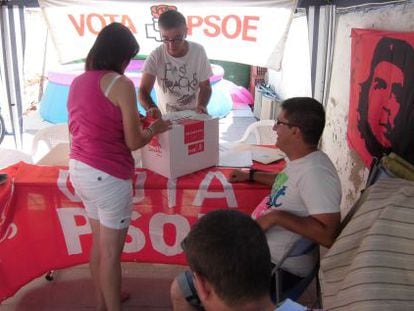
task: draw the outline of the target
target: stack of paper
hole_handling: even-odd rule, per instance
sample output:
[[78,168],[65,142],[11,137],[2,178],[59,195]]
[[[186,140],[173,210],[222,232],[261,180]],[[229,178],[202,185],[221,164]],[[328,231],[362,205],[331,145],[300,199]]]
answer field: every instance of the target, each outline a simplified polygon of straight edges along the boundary
[[241,150],[238,148],[238,144],[230,143],[224,143],[219,145],[219,166],[230,167],[249,167],[253,164],[252,159],[252,152],[249,150]]
[[219,149],[219,166],[236,167],[248,167],[252,165],[252,160],[265,164],[267,164],[284,159],[286,156],[283,152],[278,149],[248,144],[240,143],[221,143]]

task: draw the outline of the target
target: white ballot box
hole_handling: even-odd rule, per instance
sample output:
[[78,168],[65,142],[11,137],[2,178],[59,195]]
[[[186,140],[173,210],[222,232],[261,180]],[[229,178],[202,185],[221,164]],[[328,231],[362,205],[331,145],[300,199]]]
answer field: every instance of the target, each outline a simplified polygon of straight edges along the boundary
[[189,111],[188,114],[176,114],[171,117],[166,116],[173,121],[172,129],[159,135],[154,137],[151,142],[142,149],[142,166],[168,178],[172,179],[206,168],[217,165],[219,157],[218,136],[219,138],[219,127],[218,118],[211,118],[206,115],[198,115]]

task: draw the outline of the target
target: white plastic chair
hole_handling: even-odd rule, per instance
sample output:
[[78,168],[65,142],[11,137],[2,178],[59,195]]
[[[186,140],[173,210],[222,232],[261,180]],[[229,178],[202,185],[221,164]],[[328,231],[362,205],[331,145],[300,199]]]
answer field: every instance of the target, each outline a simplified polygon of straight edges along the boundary
[[28,163],[33,163],[31,155],[25,153],[19,150],[12,149],[0,148],[0,169],[4,168],[19,162],[22,161]]
[[[241,139],[235,142],[238,143],[247,143],[261,145],[270,145],[275,144],[277,135],[273,128],[275,121],[273,120],[260,120],[249,125],[245,131]],[[254,141],[252,142],[251,136],[253,136]]]
[[[58,125],[53,125],[39,130],[35,135],[33,139],[32,146],[32,151],[31,151],[33,159],[38,160],[43,156],[55,146],[61,143],[69,143],[69,130],[67,124],[56,124]],[[43,148],[39,153],[39,144],[46,145],[47,149]]]

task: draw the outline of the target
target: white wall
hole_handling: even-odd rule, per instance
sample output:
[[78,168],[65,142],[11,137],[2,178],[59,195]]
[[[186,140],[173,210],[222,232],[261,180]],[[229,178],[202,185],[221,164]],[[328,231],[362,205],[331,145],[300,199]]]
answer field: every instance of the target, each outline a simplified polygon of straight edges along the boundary
[[404,5],[387,6],[375,9],[354,11],[351,13],[341,14],[337,16],[337,22],[336,41],[334,49],[334,56],[331,83],[327,104],[327,125],[323,137],[323,150],[328,153],[338,170],[341,179],[343,190],[343,197],[341,208],[344,211],[350,208],[359,195],[360,190],[364,188],[368,170],[364,166],[357,154],[350,150],[348,146],[346,136],[348,117],[350,81],[351,40],[350,36],[352,28],[357,28],[378,29],[392,31],[414,31],[414,4],[402,4]]

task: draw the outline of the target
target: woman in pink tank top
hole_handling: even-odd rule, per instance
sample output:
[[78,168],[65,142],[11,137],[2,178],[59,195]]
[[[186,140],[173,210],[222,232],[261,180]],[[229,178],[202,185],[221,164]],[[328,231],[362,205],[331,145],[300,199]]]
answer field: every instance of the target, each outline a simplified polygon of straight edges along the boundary
[[157,119],[144,130],[141,124],[137,107],[135,89],[131,80],[123,74],[130,61],[139,51],[139,45],[130,30],[120,23],[112,23],[101,30],[86,59],[85,72],[76,78],[71,85],[68,99],[69,127],[71,138],[70,163],[70,179],[77,193],[82,200],[91,226],[93,240],[90,255],[90,269],[96,290],[97,310],[121,310],[121,264],[120,259],[133,208],[132,197],[132,178],[134,171],[134,163],[131,152],[149,143],[153,136],[168,130],[172,124],[161,119]]

